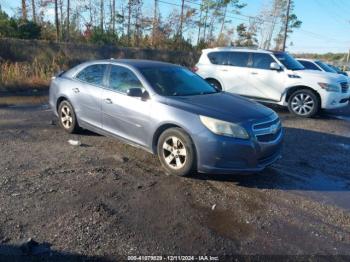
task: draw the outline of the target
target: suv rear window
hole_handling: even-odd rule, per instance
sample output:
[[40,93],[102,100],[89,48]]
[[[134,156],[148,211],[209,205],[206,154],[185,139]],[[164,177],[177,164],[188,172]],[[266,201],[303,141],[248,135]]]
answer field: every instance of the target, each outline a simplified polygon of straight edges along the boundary
[[229,63],[227,53],[229,52],[211,52],[213,53],[209,53],[208,56],[209,59],[212,64],[221,65],[228,65]]
[[230,51],[228,52],[212,52],[207,55],[209,59],[212,64],[221,65],[228,65],[242,67],[247,67],[250,55],[250,53],[246,52],[234,52]]

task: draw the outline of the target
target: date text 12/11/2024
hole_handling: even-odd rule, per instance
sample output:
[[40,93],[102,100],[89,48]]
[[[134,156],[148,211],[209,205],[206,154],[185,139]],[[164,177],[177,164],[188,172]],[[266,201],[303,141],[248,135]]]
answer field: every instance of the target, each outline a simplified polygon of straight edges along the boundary
[[130,261],[217,261],[220,259],[216,256],[208,256],[205,255],[201,256],[128,256],[127,260]]

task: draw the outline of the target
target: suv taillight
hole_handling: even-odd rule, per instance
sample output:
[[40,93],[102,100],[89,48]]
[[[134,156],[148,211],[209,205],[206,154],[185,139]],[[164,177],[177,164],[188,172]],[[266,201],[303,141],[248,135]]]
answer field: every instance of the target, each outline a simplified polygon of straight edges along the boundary
[[193,66],[195,67],[192,67],[191,71],[192,69],[192,72],[197,72],[199,68],[197,66]]

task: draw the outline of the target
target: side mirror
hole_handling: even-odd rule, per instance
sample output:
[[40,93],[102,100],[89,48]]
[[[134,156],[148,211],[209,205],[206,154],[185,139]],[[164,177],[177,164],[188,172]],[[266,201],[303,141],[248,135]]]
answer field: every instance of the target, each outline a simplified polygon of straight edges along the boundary
[[281,70],[281,66],[277,63],[276,62],[272,62],[270,65],[270,69],[272,70],[276,70],[277,71]]
[[144,93],[143,95],[143,90],[140,88],[131,88],[127,90],[127,95],[133,97],[143,97]]
[[147,91],[143,91],[143,89],[141,88],[132,88],[128,89],[126,93],[128,97],[129,96],[134,97],[138,97],[142,99],[144,101],[148,100],[150,97],[148,92]]

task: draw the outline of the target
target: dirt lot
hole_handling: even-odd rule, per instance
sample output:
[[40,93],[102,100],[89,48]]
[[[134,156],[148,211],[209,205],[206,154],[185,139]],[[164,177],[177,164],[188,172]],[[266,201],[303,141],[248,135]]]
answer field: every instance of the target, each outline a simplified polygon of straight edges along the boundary
[[[350,107],[343,110],[324,114],[317,119],[302,119],[289,115],[286,111],[278,109],[286,131],[283,159],[260,174],[246,175],[197,175],[191,178],[183,178],[168,176],[164,173],[156,157],[115,140],[85,131],[79,135],[68,135],[52,122],[53,116],[47,106],[0,107],[0,254],[2,258],[30,258],[26,254],[41,254],[46,258],[52,255],[65,260],[81,260],[93,258],[103,258],[113,260],[126,259],[128,255],[210,255],[214,256],[255,254],[266,255],[350,255]],[[69,138],[82,140],[82,146],[75,147],[68,144]],[[28,237],[40,243],[23,243]]]

